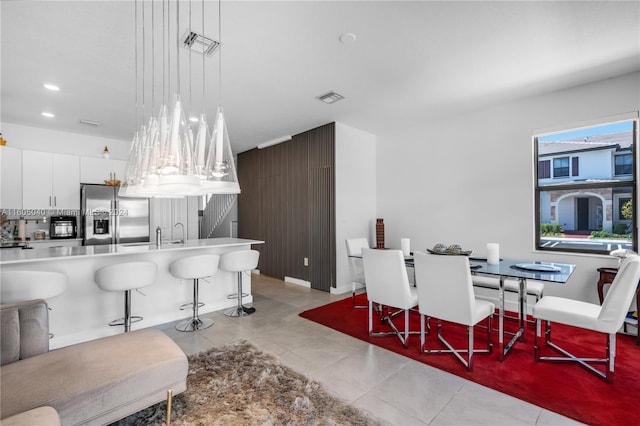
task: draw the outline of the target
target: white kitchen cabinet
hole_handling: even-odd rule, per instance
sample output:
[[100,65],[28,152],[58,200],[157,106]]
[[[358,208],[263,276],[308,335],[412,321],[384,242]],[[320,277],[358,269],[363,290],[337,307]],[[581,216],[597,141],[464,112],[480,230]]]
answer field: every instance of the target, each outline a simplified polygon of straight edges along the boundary
[[80,182],[86,184],[105,184],[106,180],[110,179],[110,174],[114,173],[117,179],[123,181],[126,173],[127,161],[121,160],[106,159],[99,157],[80,157]]
[[0,209],[22,209],[22,150],[10,147],[0,146]]
[[80,206],[79,156],[24,150],[22,154],[23,206],[24,209],[53,209],[78,210]]
[[[155,242],[155,237],[156,227],[161,226],[163,240],[197,239],[199,236],[197,230],[198,222],[197,201],[197,197],[186,197],[173,199],[165,198],[152,198],[150,201],[150,241]],[[184,234],[181,226],[174,226],[178,223],[184,224]]]

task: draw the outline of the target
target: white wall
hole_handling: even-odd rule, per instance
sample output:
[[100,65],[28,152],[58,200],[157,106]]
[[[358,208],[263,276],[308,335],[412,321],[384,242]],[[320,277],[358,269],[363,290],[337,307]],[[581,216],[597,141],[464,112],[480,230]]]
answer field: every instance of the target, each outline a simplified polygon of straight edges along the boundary
[[335,179],[336,197],[335,201],[336,243],[336,289],[332,288],[332,292],[342,293],[351,290],[351,283],[347,258],[345,240],[349,238],[367,237],[372,245],[375,241],[376,195],[376,137],[369,133],[335,122]]
[[615,266],[616,262],[606,256],[554,254],[534,252],[534,228],[533,155],[532,136],[536,130],[573,124],[640,110],[640,72],[587,85],[512,102],[457,116],[443,121],[418,123],[413,127],[377,135],[377,216],[384,218],[387,246],[400,248],[400,237],[411,237],[412,250],[423,250],[437,243],[457,244],[480,255],[486,254],[486,242],[499,242],[501,256],[526,260],[552,260],[577,264],[577,270],[566,285],[546,284],[545,295],[564,295],[586,301],[597,302],[596,285],[598,277],[596,269],[602,266]]
[[80,134],[14,124],[3,122],[2,127],[2,133],[9,146],[26,150],[60,153],[91,157],[101,155],[105,145],[109,148],[111,159],[127,160],[131,140],[127,141]]

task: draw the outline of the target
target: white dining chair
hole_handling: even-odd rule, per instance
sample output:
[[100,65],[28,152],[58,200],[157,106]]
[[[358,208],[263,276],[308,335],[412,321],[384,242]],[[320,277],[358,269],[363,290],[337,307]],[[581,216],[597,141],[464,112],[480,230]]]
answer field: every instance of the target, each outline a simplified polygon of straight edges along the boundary
[[[426,354],[443,353],[453,353],[469,371],[473,371],[473,354],[478,353],[492,353],[491,330],[491,320],[496,307],[493,303],[475,298],[468,256],[455,256],[437,255],[425,253],[415,253],[414,258],[421,327],[420,334],[420,346],[421,352]],[[467,326],[468,344],[466,349],[455,349],[442,335],[442,320]],[[425,329],[425,317],[432,317],[437,319],[437,339],[448,349],[426,349],[427,343]],[[474,345],[474,326],[487,318],[487,348],[475,350]],[[460,353],[468,353],[466,361]]]
[[[473,286],[476,288],[481,288],[499,291],[499,278],[476,275],[472,275]],[[531,296],[535,298],[534,303],[537,303],[543,296],[545,286],[543,282],[529,279],[526,282],[526,296]],[[514,279],[505,279],[504,284],[504,292],[519,294],[519,282]],[[504,317],[517,320],[520,318],[508,315],[504,315]],[[527,320],[528,323],[535,325],[535,320]]]
[[360,286],[366,286],[362,256],[362,249],[370,247],[367,238],[354,238],[352,239],[346,239],[346,248],[348,259],[352,288],[352,304],[354,308],[367,308],[367,305],[356,305],[355,299],[357,287]]
[[[534,342],[534,354],[536,361],[575,362],[608,382],[613,384],[616,349],[616,335],[622,326],[640,279],[640,255],[629,255],[622,261],[618,272],[605,297],[602,305],[560,297],[545,296],[533,306],[533,315],[536,320],[536,330]],[[604,358],[579,357],[562,348],[551,340],[551,322],[559,323],[607,334],[606,353]],[[541,352],[542,348],[539,341],[542,336],[542,324],[543,320],[547,323],[544,332],[546,346],[565,356],[542,356]],[[605,371],[596,368],[591,364],[605,364]]]
[[[398,337],[405,348],[408,347],[409,334],[418,334],[418,331],[410,331],[409,318],[411,308],[415,308],[418,303],[418,297],[416,289],[410,285],[408,277],[403,254],[401,250],[382,250],[362,248],[365,279],[367,283],[368,311],[368,326],[369,336],[376,337],[394,335]],[[383,306],[381,321],[389,326],[393,330],[389,332],[374,330],[373,325],[373,313],[375,303]],[[393,322],[393,318],[404,313],[404,328],[401,332]],[[392,308],[397,310],[392,312]]]

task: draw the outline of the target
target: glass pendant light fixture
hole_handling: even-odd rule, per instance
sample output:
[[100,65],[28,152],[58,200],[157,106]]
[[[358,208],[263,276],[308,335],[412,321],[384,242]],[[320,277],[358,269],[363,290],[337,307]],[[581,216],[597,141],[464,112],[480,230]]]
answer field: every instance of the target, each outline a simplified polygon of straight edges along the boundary
[[[176,53],[175,94],[171,110],[164,104],[160,106],[157,118],[152,115],[146,125],[142,125],[135,134],[130,149],[126,177],[118,195],[129,197],[179,197],[217,193],[240,193],[239,186],[229,139],[221,106],[218,108],[213,137],[209,138],[209,130],[204,112],[200,114],[196,136],[185,118],[184,105],[180,96],[180,9],[179,0],[175,0]],[[136,74],[136,109],[142,109],[143,123],[145,112],[145,65],[149,55],[155,66],[154,37],[155,33],[154,2],[151,2],[151,52],[146,52],[145,27],[145,1],[142,2],[142,30],[141,34],[142,58],[138,60],[138,0],[135,4],[136,40],[135,66]],[[169,88],[171,84],[171,49],[166,50],[168,61],[164,61],[164,40],[170,38],[169,31],[164,31],[165,22],[169,30],[169,17],[165,20],[165,5],[170,16],[171,2],[167,0],[162,2],[163,74],[163,98],[165,85],[165,65],[169,75]],[[205,74],[203,50],[202,100],[204,109]],[[151,87],[153,100],[155,93],[155,82],[154,69],[152,65]],[[222,65],[220,55],[219,62],[219,75],[220,94],[222,90],[221,76]],[[202,0],[202,25],[204,33],[204,0]],[[142,65],[142,77],[140,82],[138,73],[139,61]],[[139,104],[138,93],[140,86],[142,94],[142,108]],[[221,2],[219,2],[219,24],[221,24]],[[189,28],[191,25],[191,5],[189,5]],[[217,43],[221,56],[221,44]],[[190,27],[187,33],[194,34]],[[152,111],[156,104],[152,101]]]
[[235,167],[235,163],[232,152],[222,106],[222,39],[221,0],[218,1],[218,31],[219,29],[218,37],[219,45],[218,49],[219,61],[219,91],[220,101],[217,112],[213,135],[209,148],[206,166],[206,176],[202,181],[201,194],[240,194],[240,188]]

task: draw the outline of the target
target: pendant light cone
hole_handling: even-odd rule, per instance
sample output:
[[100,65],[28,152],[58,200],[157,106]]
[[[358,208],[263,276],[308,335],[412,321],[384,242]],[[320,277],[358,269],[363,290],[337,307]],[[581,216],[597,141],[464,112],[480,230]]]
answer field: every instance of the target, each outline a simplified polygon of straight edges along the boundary
[[206,167],[207,173],[207,177],[202,182],[201,194],[240,194],[240,188],[237,176],[235,165],[223,112],[222,107],[218,107],[215,125],[212,139],[209,148]]
[[159,179],[158,185],[160,190],[158,195],[177,196],[183,196],[197,193],[200,186],[200,179],[195,173],[193,161],[193,136],[185,121],[181,103],[179,97],[176,97],[172,113],[168,135],[168,139],[165,146],[160,166],[158,169]]
[[209,140],[208,127],[205,114],[201,114],[194,148],[194,154],[195,174],[202,180],[207,178],[206,164],[207,162],[207,151]]

